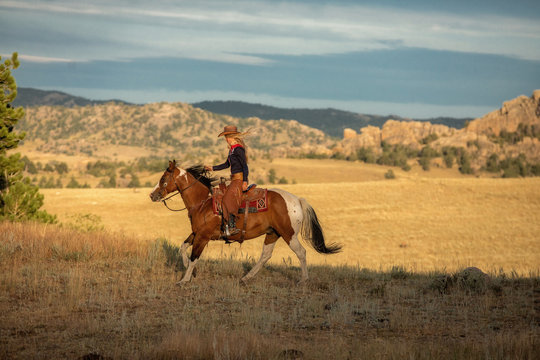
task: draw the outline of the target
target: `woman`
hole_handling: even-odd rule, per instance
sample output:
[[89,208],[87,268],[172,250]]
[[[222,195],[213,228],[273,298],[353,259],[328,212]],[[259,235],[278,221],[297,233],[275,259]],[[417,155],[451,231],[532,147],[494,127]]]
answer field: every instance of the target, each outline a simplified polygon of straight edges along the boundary
[[240,230],[236,228],[235,221],[241,203],[242,191],[247,190],[248,184],[248,177],[249,173],[246,146],[243,139],[247,133],[242,133],[238,131],[236,126],[230,125],[224,127],[224,131],[217,136],[224,136],[229,148],[229,153],[227,159],[223,164],[212,166],[205,165],[205,170],[217,171],[231,167],[231,182],[223,196],[222,205],[224,228],[224,234],[228,237],[237,234]]

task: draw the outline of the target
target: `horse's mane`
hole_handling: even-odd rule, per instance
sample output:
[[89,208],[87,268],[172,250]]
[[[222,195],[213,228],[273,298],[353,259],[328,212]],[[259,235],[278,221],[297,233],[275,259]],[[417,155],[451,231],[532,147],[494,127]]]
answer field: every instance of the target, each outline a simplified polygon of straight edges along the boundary
[[212,187],[211,183],[217,180],[219,178],[210,176],[207,170],[205,170],[204,166],[201,164],[197,164],[186,169],[187,172],[191,174],[194,178],[201,182],[204,185],[211,191]]

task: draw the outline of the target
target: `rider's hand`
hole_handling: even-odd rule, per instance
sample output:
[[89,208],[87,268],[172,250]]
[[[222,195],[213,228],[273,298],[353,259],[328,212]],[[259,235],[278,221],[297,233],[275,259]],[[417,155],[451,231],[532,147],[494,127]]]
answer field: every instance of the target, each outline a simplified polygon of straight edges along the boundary
[[246,191],[248,187],[248,183],[245,181],[244,180],[242,187],[243,191]]
[[212,171],[212,166],[204,165],[204,169],[208,171]]

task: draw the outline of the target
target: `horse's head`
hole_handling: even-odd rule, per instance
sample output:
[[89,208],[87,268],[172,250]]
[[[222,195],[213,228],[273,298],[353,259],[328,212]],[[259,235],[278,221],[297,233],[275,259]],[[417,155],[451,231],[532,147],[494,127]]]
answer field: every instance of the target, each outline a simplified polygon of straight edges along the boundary
[[164,172],[161,178],[158,183],[153,190],[150,195],[151,200],[155,202],[160,201],[165,198],[168,194],[178,190],[178,186],[176,183],[176,178],[180,172],[180,169],[176,167],[176,161],[169,161],[169,166]]

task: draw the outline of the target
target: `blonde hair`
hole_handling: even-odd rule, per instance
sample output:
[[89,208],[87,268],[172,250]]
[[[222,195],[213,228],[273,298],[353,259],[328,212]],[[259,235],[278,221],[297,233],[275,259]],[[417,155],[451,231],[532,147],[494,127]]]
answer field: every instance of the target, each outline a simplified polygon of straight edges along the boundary
[[244,132],[240,132],[238,133],[225,135],[226,138],[230,138],[234,139],[237,144],[241,145],[244,149],[246,158],[246,162],[249,162],[248,152],[248,148],[245,142],[245,138],[250,136],[253,134],[253,130],[251,128]]

